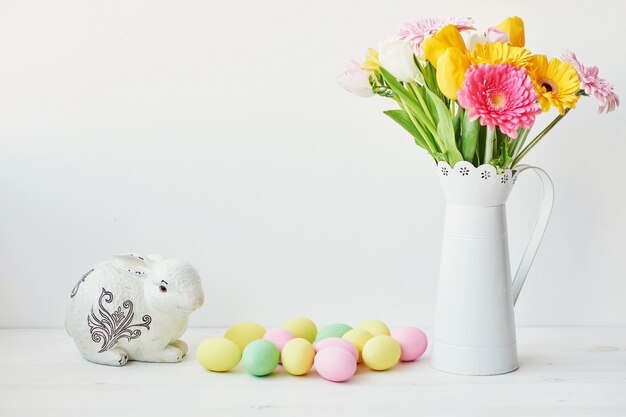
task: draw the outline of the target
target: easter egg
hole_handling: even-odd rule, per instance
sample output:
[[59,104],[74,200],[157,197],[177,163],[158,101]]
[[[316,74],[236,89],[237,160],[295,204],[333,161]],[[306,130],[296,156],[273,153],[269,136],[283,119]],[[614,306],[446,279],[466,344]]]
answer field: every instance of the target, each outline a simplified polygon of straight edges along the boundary
[[369,319],[364,321],[357,327],[365,330],[369,332],[372,336],[376,336],[383,335],[390,336],[390,331],[386,324],[381,321],[373,319]]
[[360,328],[356,328],[349,331],[344,334],[342,338],[351,342],[356,348],[359,353],[358,363],[362,363],[362,356],[361,352],[367,341],[372,338],[372,334],[365,330]]
[[258,323],[250,322],[242,322],[233,325],[229,328],[227,330],[224,337],[231,340],[237,344],[242,352],[248,344],[254,340],[260,339],[264,336],[266,329]]
[[401,350],[400,361],[414,361],[421,357],[427,348],[428,342],[427,336],[421,329],[414,327],[405,327],[392,331],[392,337],[399,343]]
[[294,338],[292,334],[288,330],[280,328],[275,328],[266,331],[262,339],[268,340],[275,344],[280,353],[282,352],[284,345],[290,340]]
[[238,346],[231,340],[223,338],[210,338],[201,342],[198,347],[196,353],[196,360],[208,370],[216,372],[223,372],[228,371],[236,366],[240,361],[242,354]]
[[276,346],[271,341],[270,340],[259,340],[255,340],[248,344],[243,353],[242,360],[244,366],[249,373],[256,376],[265,376],[273,372],[278,364],[280,354]]
[[392,368],[399,360],[401,353],[401,349],[399,344],[392,337],[384,335],[380,335],[374,337],[367,341],[362,351],[362,356],[363,360],[368,367],[373,370],[380,371],[386,370]]
[[329,346],[319,351],[315,357],[314,363],[316,372],[325,379],[335,382],[344,382],[351,378],[356,372],[357,366],[353,356],[349,351],[343,348],[334,346]]
[[343,348],[349,351],[353,356],[355,361],[358,361],[359,357],[359,353],[357,349],[354,344],[347,340],[342,338],[336,337],[329,337],[317,342],[314,346],[316,354],[321,350],[330,346]]
[[306,374],[312,367],[315,355],[315,351],[310,342],[302,338],[296,338],[287,342],[284,347],[281,355],[282,365],[285,370],[289,373],[297,376]]
[[313,343],[316,337],[317,333],[317,328],[314,322],[309,319],[305,317],[297,317],[289,320],[285,322],[281,327],[291,332],[294,338],[303,338],[307,340],[311,343]]
[[352,330],[352,327],[346,324],[340,323],[332,324],[326,326],[319,330],[316,337],[315,342],[318,342],[326,338],[333,337],[342,337],[347,331]]

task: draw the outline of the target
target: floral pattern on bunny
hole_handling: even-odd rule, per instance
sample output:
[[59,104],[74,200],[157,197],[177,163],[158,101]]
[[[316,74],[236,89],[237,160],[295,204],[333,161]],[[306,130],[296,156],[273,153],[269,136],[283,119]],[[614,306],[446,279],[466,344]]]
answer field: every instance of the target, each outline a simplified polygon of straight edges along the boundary
[[200,275],[189,263],[174,259],[164,259],[157,255],[143,256],[133,254],[117,255],[111,260],[100,263],[89,273],[84,275],[73,289],[67,305],[65,327],[83,357],[91,362],[114,366],[124,366],[128,360],[151,362],[179,362],[187,353],[187,344],[180,339],[188,326],[188,315],[203,305],[204,297]]

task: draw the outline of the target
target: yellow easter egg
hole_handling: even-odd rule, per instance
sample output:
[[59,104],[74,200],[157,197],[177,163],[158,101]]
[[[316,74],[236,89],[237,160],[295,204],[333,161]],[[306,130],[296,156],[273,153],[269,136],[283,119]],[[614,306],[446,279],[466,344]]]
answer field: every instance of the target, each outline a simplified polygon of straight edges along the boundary
[[391,334],[389,329],[387,325],[381,321],[373,319],[369,319],[364,321],[357,327],[365,330],[372,334],[372,336],[376,336],[383,335],[390,336]]
[[263,338],[266,331],[264,327],[257,323],[251,322],[241,322],[233,325],[228,329],[224,335],[225,338],[234,341],[242,352],[249,343],[255,340]]
[[305,317],[297,317],[289,320],[284,323],[281,327],[291,332],[294,338],[303,338],[312,343],[313,343],[317,335],[317,327],[313,321]]
[[372,338],[367,342],[363,348],[362,354],[363,360],[370,369],[378,371],[383,371],[392,368],[399,360],[401,353],[401,349],[399,344],[392,337],[384,335],[380,335]]
[[361,363],[363,361],[362,356],[362,352],[363,348],[368,341],[373,337],[372,334],[365,330],[360,328],[355,328],[345,333],[342,338],[347,340],[351,342],[357,349],[359,353],[358,363]]
[[312,367],[315,355],[315,350],[312,344],[307,340],[303,338],[296,338],[289,341],[285,344],[281,353],[281,359],[283,368],[289,373],[297,376],[306,374]]
[[225,338],[209,338],[200,343],[196,352],[196,360],[208,370],[216,372],[225,372],[235,367],[240,361],[242,354],[237,344],[230,340]]

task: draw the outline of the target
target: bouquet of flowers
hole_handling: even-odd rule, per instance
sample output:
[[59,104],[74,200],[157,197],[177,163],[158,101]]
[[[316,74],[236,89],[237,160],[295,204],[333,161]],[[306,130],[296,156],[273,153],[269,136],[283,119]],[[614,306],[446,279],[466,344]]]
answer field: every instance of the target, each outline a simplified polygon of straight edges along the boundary
[[[436,161],[446,161],[452,168],[458,161],[466,160],[476,166],[487,163],[495,166],[498,171],[515,167],[534,146],[574,107],[581,96],[594,96],[599,102],[599,113],[612,112],[620,103],[612,85],[598,76],[598,67],[586,67],[569,51],[550,59],[525,48],[524,22],[518,17],[511,17],[482,33],[477,33],[472,19],[454,18],[445,20],[427,19],[406,23],[394,38],[384,43],[376,50],[368,49],[363,64],[353,62],[338,79],[341,86],[351,92],[364,97],[377,95],[394,100],[401,108],[383,112],[413,136],[415,143],[430,153]],[[555,107],[559,113],[547,127],[527,143],[528,136],[537,116]]]

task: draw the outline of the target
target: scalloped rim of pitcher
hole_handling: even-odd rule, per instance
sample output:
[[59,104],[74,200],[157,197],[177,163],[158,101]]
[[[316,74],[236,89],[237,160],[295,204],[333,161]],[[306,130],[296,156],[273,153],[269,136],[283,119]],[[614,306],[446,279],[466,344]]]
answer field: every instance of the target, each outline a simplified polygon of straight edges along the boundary
[[470,177],[478,176],[485,180],[499,180],[502,184],[507,183],[510,179],[514,184],[519,173],[510,169],[506,169],[498,175],[495,167],[490,164],[483,164],[477,167],[475,167],[472,163],[465,161],[460,161],[452,168],[446,161],[439,161],[437,164],[437,170],[440,176],[448,177],[454,174],[455,176],[471,178]]

